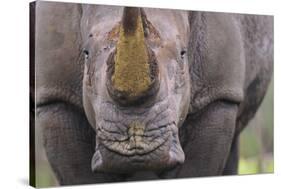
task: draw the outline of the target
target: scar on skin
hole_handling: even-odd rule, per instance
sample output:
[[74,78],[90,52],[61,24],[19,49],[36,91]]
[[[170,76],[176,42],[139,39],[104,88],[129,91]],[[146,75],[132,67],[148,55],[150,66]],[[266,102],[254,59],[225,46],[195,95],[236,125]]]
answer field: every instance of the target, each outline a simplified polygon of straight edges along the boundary
[[113,41],[117,41],[118,39],[119,34],[120,30],[120,22],[112,28],[112,30],[107,33],[107,39]]

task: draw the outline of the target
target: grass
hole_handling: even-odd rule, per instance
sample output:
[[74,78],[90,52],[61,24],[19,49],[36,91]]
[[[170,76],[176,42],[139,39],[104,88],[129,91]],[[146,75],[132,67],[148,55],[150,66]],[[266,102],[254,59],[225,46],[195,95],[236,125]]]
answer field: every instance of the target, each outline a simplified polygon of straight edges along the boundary
[[259,160],[256,158],[247,158],[249,159],[240,158],[239,165],[238,174],[241,175],[255,174],[264,173],[273,173],[274,171],[274,162],[272,158],[268,159],[263,161],[262,166],[259,164]]

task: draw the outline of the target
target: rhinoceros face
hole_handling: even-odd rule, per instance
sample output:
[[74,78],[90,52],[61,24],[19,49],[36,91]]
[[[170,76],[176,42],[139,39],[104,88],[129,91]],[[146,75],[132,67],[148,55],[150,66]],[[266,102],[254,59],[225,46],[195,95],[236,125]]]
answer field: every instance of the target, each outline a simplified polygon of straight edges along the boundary
[[[179,141],[178,130],[186,117],[189,105],[190,93],[190,88],[187,57],[187,48],[189,31],[188,16],[186,12],[154,9],[125,8],[113,7],[102,8],[98,7],[92,8],[86,7],[82,19],[82,33],[85,44],[85,60],[83,86],[83,103],[88,120],[96,132],[96,150],[92,160],[92,167],[93,171],[124,173],[139,171],[159,171],[167,169],[184,162],[185,157]],[[92,15],[90,19],[88,15]]]

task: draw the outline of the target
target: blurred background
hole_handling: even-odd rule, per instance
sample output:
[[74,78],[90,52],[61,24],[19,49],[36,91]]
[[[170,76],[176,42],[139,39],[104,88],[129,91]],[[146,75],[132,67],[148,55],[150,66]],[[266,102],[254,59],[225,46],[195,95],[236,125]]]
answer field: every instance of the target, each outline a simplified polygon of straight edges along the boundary
[[266,95],[258,111],[255,116],[240,136],[240,150],[239,173],[241,175],[245,174],[268,173],[272,173],[274,170],[273,145],[274,127],[273,129],[274,121],[274,86],[274,81],[272,80]]
[[[274,103],[273,92],[273,87],[274,85],[272,80],[269,89],[262,103],[260,108],[254,118],[245,129],[240,136],[240,148],[239,175],[249,174],[270,173],[274,172],[273,145],[273,127],[274,119],[273,107]],[[41,129],[37,127],[36,130],[36,187],[43,187],[54,186],[59,185],[53,173],[47,160],[45,152],[42,143],[42,136]]]

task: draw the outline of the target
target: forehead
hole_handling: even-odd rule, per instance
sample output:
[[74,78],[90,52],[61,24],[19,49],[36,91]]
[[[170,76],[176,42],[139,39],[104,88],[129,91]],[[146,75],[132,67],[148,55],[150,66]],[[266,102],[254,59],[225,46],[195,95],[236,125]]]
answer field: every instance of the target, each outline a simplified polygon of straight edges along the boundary
[[82,37],[83,39],[87,38],[90,33],[96,38],[97,37],[102,36],[107,32],[111,30],[115,25],[119,23],[122,17],[122,15],[123,7],[116,6],[98,5],[83,5],[82,8],[83,12],[81,20],[81,27]]
[[[81,21],[81,25],[82,37],[87,37],[91,32],[96,38],[104,36],[108,32],[112,30],[116,25],[120,23],[122,17],[123,7],[118,6],[98,5],[82,5],[83,13]],[[143,8],[144,11],[148,19],[159,33],[163,40],[176,40],[178,37],[181,40],[186,41],[187,36],[187,32],[189,28],[188,19],[188,11],[151,8]]]
[[152,24],[158,31],[160,34],[162,39],[168,39],[168,40],[180,38],[185,41],[187,36],[187,33],[189,29],[188,15],[188,11],[176,10],[165,9],[149,8],[144,8],[144,10],[146,14],[148,19]]

